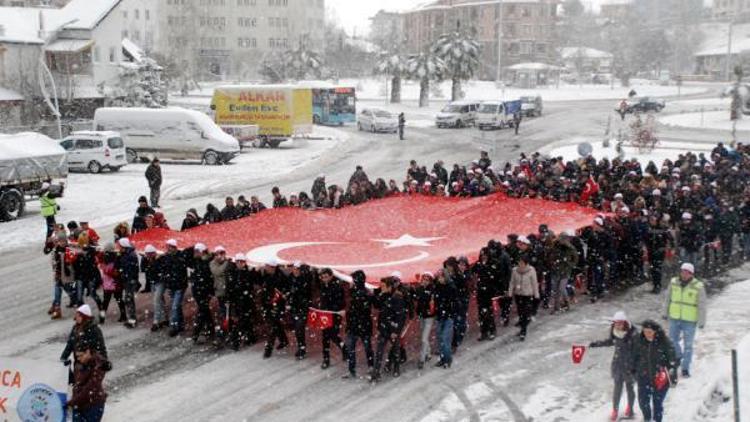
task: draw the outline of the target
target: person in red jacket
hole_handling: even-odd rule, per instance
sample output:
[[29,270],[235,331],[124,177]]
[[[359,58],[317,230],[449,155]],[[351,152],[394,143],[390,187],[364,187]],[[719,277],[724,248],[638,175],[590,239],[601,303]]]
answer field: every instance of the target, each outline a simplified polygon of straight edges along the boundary
[[75,367],[72,399],[67,402],[67,406],[72,410],[72,422],[98,422],[102,420],[107,396],[104,390],[103,381],[108,367],[106,359],[91,346],[87,344],[81,344],[75,352],[77,363]]

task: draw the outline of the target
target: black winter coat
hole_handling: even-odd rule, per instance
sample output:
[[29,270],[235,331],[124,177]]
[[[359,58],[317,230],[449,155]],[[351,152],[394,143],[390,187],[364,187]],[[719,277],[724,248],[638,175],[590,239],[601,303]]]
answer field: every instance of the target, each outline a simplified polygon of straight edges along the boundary
[[140,264],[140,271],[145,274],[145,278],[147,282],[154,285],[163,281],[161,272],[159,269],[159,258],[157,257],[152,258],[142,257]]
[[631,367],[633,358],[633,345],[638,334],[636,329],[630,325],[625,335],[621,338],[614,335],[614,325],[611,325],[609,337],[605,340],[597,341],[590,344],[590,348],[603,347],[615,347],[611,365],[611,376],[615,379],[624,379],[629,382],[633,382]]
[[160,167],[155,166],[153,163],[148,166],[146,171],[145,176],[148,182],[150,188],[159,188],[162,183],[162,175]]
[[248,268],[242,269],[238,268],[235,263],[230,263],[227,269],[226,299],[230,306],[231,311],[233,315],[250,316],[255,313],[255,288],[257,281],[257,272],[253,269]]
[[473,272],[477,275],[476,296],[477,303],[485,306],[490,303],[492,298],[496,296],[500,290],[498,288],[498,282],[497,278],[498,270],[495,265],[489,262],[487,263],[477,262],[473,268]]
[[212,255],[208,254],[197,258],[194,257],[185,261],[192,270],[190,277],[190,279],[192,286],[192,295],[197,302],[207,302],[215,294],[214,287],[214,280],[210,268],[210,262],[214,259]]
[[376,302],[380,311],[378,317],[378,331],[380,336],[389,337],[393,334],[400,335],[406,320],[406,306],[402,295],[399,291],[391,294],[381,293]]
[[98,268],[96,260],[96,249],[92,247],[86,247],[78,254],[73,266],[75,275],[78,280],[87,283],[93,283],[94,286],[99,286],[101,283],[101,275]]
[[371,313],[373,298],[366,288],[355,288],[351,290],[348,312],[346,314],[346,332],[353,335],[364,338],[368,338],[372,336],[372,313]]
[[435,283],[435,293],[436,315],[437,320],[455,319],[457,314],[458,291],[454,284],[450,282],[442,283]]
[[302,316],[306,317],[310,306],[312,294],[311,291],[311,274],[305,271],[301,273],[299,277],[295,277],[294,275],[290,275],[289,280],[288,304],[293,315]]
[[119,281],[123,287],[127,287],[129,285],[133,285],[138,284],[139,274],[139,259],[133,248],[127,248],[119,255],[115,265],[120,277]]
[[168,253],[158,258],[158,265],[162,280],[163,280],[167,289],[172,290],[184,290],[188,287],[187,278],[187,265],[181,252]]
[[330,311],[341,311],[345,309],[344,289],[338,281],[333,280],[325,284],[321,284],[320,289],[320,309]]
[[66,346],[61,355],[60,359],[64,361],[69,359],[78,346],[85,345],[90,347],[107,359],[107,350],[101,329],[95,324],[93,320],[89,318],[80,325],[76,324],[72,328],[67,341]]
[[643,383],[652,384],[655,377],[660,368],[666,368],[671,371],[677,367],[677,363],[675,357],[675,351],[671,341],[662,331],[657,331],[657,335],[652,342],[646,340],[643,334],[637,335],[634,341],[632,357],[632,364],[631,369],[635,375],[636,379],[639,383]]
[[420,286],[415,290],[416,310],[417,316],[421,318],[426,318],[435,317],[436,313],[436,308],[434,294],[434,284],[426,287],[424,286]]

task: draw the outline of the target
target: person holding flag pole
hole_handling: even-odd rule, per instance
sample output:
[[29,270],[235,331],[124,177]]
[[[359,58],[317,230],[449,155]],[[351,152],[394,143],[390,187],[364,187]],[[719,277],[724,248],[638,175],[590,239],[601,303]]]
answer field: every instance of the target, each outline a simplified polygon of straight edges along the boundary
[[611,365],[611,375],[614,381],[613,400],[613,408],[611,412],[610,419],[612,422],[618,420],[619,414],[619,407],[624,385],[627,393],[627,404],[623,418],[630,419],[634,417],[633,408],[635,400],[635,390],[634,386],[635,382],[632,371],[632,358],[633,344],[637,335],[637,329],[632,325],[623,311],[617,311],[613,317],[608,337],[604,340],[591,342],[588,348],[610,347],[614,347],[614,352]]
[[341,350],[343,359],[346,360],[348,357],[346,346],[340,336],[340,332],[342,319],[341,314],[343,314],[345,309],[345,299],[344,290],[340,283],[334,276],[333,271],[329,268],[325,268],[320,271],[319,277],[321,282],[320,289],[320,311],[323,311],[321,318],[332,317],[332,324],[322,331],[323,361],[321,365],[321,369],[327,369],[330,365],[330,349],[332,340]]

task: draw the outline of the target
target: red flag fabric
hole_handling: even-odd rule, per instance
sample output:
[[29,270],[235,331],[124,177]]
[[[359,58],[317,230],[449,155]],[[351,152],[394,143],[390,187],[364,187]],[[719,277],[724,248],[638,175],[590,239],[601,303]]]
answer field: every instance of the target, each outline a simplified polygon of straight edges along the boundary
[[316,328],[322,330],[328,329],[333,327],[334,323],[334,315],[333,313],[310,308],[308,312],[308,326],[312,328]]
[[[514,199],[501,194],[475,198],[446,198],[426,196],[399,196],[370,201],[359,206],[311,211],[294,208],[271,209],[243,219],[201,226],[180,233],[164,229],[153,229],[135,234],[131,239],[140,250],[150,243],[158,247],[172,237],[184,248],[200,242],[212,247],[224,245],[229,256],[238,253],[246,254],[250,263],[262,264],[272,259],[286,264],[299,260],[316,268],[326,267],[348,274],[359,269],[365,272],[371,285],[397,270],[406,275],[437,270],[448,256],[464,256],[475,260],[479,251],[491,238],[505,241],[508,233],[525,234],[537,232],[539,224],[546,224],[555,232],[589,226],[596,214],[595,210],[571,203],[561,203],[538,199]],[[408,278],[403,282],[415,282]]]
[[590,176],[586,183],[580,198],[582,203],[587,203],[590,198],[595,195],[599,192],[599,187],[598,183],[594,180],[592,176]]
[[586,346],[577,345],[573,345],[572,348],[572,359],[574,364],[580,364],[582,361],[586,350]]

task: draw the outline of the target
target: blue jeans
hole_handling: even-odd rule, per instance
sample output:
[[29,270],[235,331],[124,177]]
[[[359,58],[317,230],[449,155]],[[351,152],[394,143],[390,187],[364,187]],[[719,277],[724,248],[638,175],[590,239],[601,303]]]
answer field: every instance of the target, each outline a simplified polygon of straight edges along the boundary
[[663,403],[666,397],[669,387],[665,388],[661,391],[658,391],[654,388],[652,380],[639,380],[638,385],[638,397],[639,405],[645,421],[662,422],[663,414]]
[[67,284],[59,282],[54,283],[53,300],[53,305],[58,307],[61,305],[62,295],[63,290],[67,293],[71,300],[75,301],[76,295],[75,287],[73,283],[69,283]]
[[360,336],[350,333],[346,336],[346,344],[348,355],[348,367],[351,374],[356,374],[356,347],[357,339],[360,339],[363,344],[367,360],[368,368],[372,368],[374,364],[374,357],[371,342],[371,336]]
[[743,233],[741,239],[742,243],[743,255],[744,259],[746,260],[750,259],[750,233]]
[[100,422],[102,419],[104,411],[104,405],[99,406],[93,406],[88,409],[84,410],[78,410],[74,409],[72,413],[72,422]]
[[443,363],[452,363],[452,340],[454,324],[453,319],[448,318],[441,320],[437,320],[437,335],[439,344],[440,358]]
[[[693,322],[689,322],[680,320],[670,319],[669,322],[669,336],[674,346],[677,358],[683,370],[689,371],[693,352],[693,343],[696,331],[697,324]],[[684,341],[684,349],[680,344],[681,337]]]
[[171,328],[180,330],[183,329],[183,320],[182,303],[184,295],[184,290],[180,289],[169,289],[169,293],[171,298],[170,325]]
[[164,296],[166,288],[164,283],[160,282],[153,286],[153,304],[154,312],[153,316],[154,318],[153,323],[156,325],[167,320],[166,304],[165,303]]
[[454,330],[452,341],[452,345],[456,347],[460,346],[463,341],[467,331],[467,319],[469,304],[469,298],[459,298],[457,302],[457,309],[455,321],[451,321],[454,328]]

